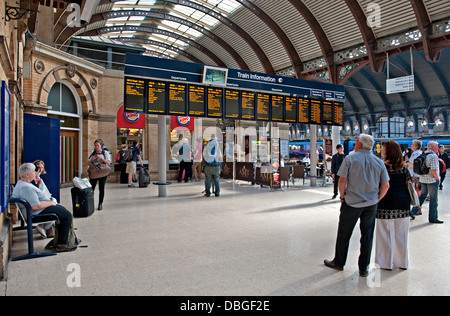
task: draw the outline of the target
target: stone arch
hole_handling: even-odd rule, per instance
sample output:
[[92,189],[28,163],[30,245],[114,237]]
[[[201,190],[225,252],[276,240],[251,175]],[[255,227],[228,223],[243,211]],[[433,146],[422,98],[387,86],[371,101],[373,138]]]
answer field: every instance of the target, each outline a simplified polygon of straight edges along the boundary
[[79,71],[75,65],[69,64],[63,66],[59,66],[51,70],[45,77],[40,88],[37,103],[43,105],[47,105],[48,96],[53,85],[58,81],[65,81],[71,83],[76,90],[80,98],[82,107],[82,114],[92,113],[96,113],[96,106],[93,93],[89,83],[85,76]]

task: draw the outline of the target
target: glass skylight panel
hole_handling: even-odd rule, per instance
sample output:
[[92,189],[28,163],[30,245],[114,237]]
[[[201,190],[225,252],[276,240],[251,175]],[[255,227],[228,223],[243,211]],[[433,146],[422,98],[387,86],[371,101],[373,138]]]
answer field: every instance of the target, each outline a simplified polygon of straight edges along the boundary
[[[210,30],[220,22],[208,14],[190,7],[161,1],[162,5],[156,5],[157,0],[126,0],[115,2],[111,11],[128,10],[154,10],[158,13],[163,8],[170,11],[168,14],[201,26],[206,29]],[[121,17],[108,20],[105,26],[114,27],[122,24],[132,26],[145,26],[150,23],[157,23],[159,29],[175,33],[194,40],[194,41],[203,36],[202,33],[183,24],[177,23],[172,21],[147,19],[141,16],[132,16],[128,17]],[[196,3],[224,16],[227,16],[242,5],[234,0],[190,0],[191,2]],[[164,43],[184,50],[189,44],[171,37],[158,34],[144,34],[149,39]],[[152,45],[145,45],[145,48],[156,52],[156,54],[161,54],[165,57],[176,57],[178,54],[165,48]],[[114,35],[129,38],[137,35],[138,32],[128,31],[123,31]]]

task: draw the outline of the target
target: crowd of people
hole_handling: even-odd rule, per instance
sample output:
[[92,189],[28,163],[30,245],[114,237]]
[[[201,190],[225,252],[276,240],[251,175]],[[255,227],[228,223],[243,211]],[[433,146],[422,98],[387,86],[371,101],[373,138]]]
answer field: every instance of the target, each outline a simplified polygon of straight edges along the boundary
[[[450,161],[443,146],[433,141],[428,143],[424,150],[420,141],[414,140],[409,151],[404,156],[399,145],[394,139],[383,143],[381,149],[381,159],[372,154],[374,139],[371,135],[361,134],[356,140],[354,150],[348,156],[344,156],[342,144],[336,145],[337,152],[332,158],[331,172],[334,180],[332,200],[339,195],[341,203],[337,237],[335,247],[335,254],[333,260],[324,260],[325,266],[342,271],[346,263],[350,240],[356,223],[360,220],[361,240],[361,251],[358,263],[361,276],[367,277],[374,237],[376,239],[375,262],[381,269],[391,270],[395,268],[408,269],[409,265],[408,245],[410,221],[421,214],[421,208],[428,196],[430,202],[428,218],[429,223],[443,224],[438,218],[438,190],[442,189],[447,167],[450,167]],[[46,173],[44,161],[38,160],[33,163],[23,163],[19,169],[20,179],[13,190],[12,197],[25,199],[30,204],[33,213],[40,214],[52,213],[58,215],[60,222],[56,228],[59,237],[55,245],[56,251],[72,251],[77,248],[69,240],[69,233],[73,226],[71,213],[54,199],[40,176]],[[196,147],[193,151],[187,140],[181,136],[174,149],[180,161],[180,168],[178,172],[178,181],[199,180],[202,171],[205,175],[205,196],[209,197],[212,193],[220,197],[220,173],[223,156],[218,142],[213,136],[204,147],[200,138]],[[130,152],[126,166],[128,177],[128,185],[132,186],[136,171],[137,160],[143,166],[137,141],[130,149],[125,144],[118,154],[116,160]],[[94,141],[94,149],[88,159],[90,166],[111,165],[111,155],[100,138]],[[106,176],[89,179],[93,189],[99,184],[99,200],[98,209],[101,210],[105,194]],[[53,237],[55,229],[53,223],[39,224],[36,228],[43,237]],[[411,193],[408,189],[407,182],[412,182],[419,197],[420,204],[411,208]],[[413,162],[424,154],[426,173],[417,174]]]
[[[409,264],[408,241],[410,222],[419,213],[424,202],[429,194],[430,203],[428,221],[436,225],[444,223],[438,217],[438,188],[442,188],[442,179],[445,175],[448,159],[443,147],[433,141],[429,142],[425,151],[426,157],[424,161],[427,172],[417,174],[414,170],[414,160],[422,155],[422,143],[417,140],[413,141],[410,153],[404,156],[399,144],[394,140],[383,143],[381,149],[382,160],[371,153],[374,143],[373,137],[362,133],[357,139],[352,153],[346,156],[342,153],[342,144],[337,146],[338,153],[333,156],[331,171],[335,182],[333,200],[339,193],[341,202],[340,215],[335,250],[335,257],[331,260],[324,260],[325,266],[338,270],[343,270],[346,262],[350,239],[357,221],[360,220],[361,240],[361,249],[358,263],[361,276],[366,277],[369,273],[368,269],[373,245],[374,233],[376,237],[375,263],[382,269],[391,270],[395,268],[408,269]],[[411,207],[411,193],[408,189],[408,181],[413,182],[419,195],[420,206]]]

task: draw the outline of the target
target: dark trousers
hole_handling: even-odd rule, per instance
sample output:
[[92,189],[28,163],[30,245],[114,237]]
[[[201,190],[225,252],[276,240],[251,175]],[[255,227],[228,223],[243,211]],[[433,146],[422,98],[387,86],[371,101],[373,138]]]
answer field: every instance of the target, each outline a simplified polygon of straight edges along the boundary
[[336,243],[334,263],[340,267],[344,267],[346,263],[349,245],[353,230],[359,218],[360,221],[361,239],[360,238],[361,247],[358,265],[360,271],[366,271],[370,263],[371,254],[372,250],[375,224],[377,209],[377,204],[372,206],[360,208],[354,208],[348,205],[344,202],[341,206],[337,239]]
[[68,235],[71,228],[72,222],[72,214],[66,208],[61,205],[57,205],[55,206],[51,206],[44,209],[40,214],[44,214],[53,213],[57,215],[59,217],[60,223],[57,227],[58,231],[58,244],[60,245],[64,245],[68,243]]
[[180,164],[180,171],[178,175],[178,182],[181,182],[183,173],[183,169],[185,171],[185,175],[184,178],[185,182],[188,182],[188,178],[191,177],[192,177],[192,163],[190,162],[181,161]]
[[338,195],[339,193],[339,181],[340,177],[337,175],[335,175],[334,178],[334,195]]
[[441,173],[440,174],[440,183],[439,188],[441,189],[443,188],[443,184],[446,176],[446,170]]
[[102,204],[104,199],[105,190],[105,186],[107,179],[107,175],[106,177],[95,179],[91,179],[89,180],[92,186],[92,188],[94,191],[98,181],[99,185],[99,204]]

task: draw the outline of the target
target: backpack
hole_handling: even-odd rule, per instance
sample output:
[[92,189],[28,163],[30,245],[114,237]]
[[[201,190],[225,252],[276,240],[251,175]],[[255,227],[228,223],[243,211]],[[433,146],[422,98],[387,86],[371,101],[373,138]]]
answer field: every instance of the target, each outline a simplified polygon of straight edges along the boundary
[[122,159],[127,162],[129,162],[133,161],[134,155],[133,156],[134,150],[134,148],[130,148],[126,150],[123,155]]
[[413,172],[419,175],[424,175],[429,173],[430,172],[430,168],[426,165],[426,161],[427,157],[430,153],[422,153],[422,154],[414,159],[413,166]]

